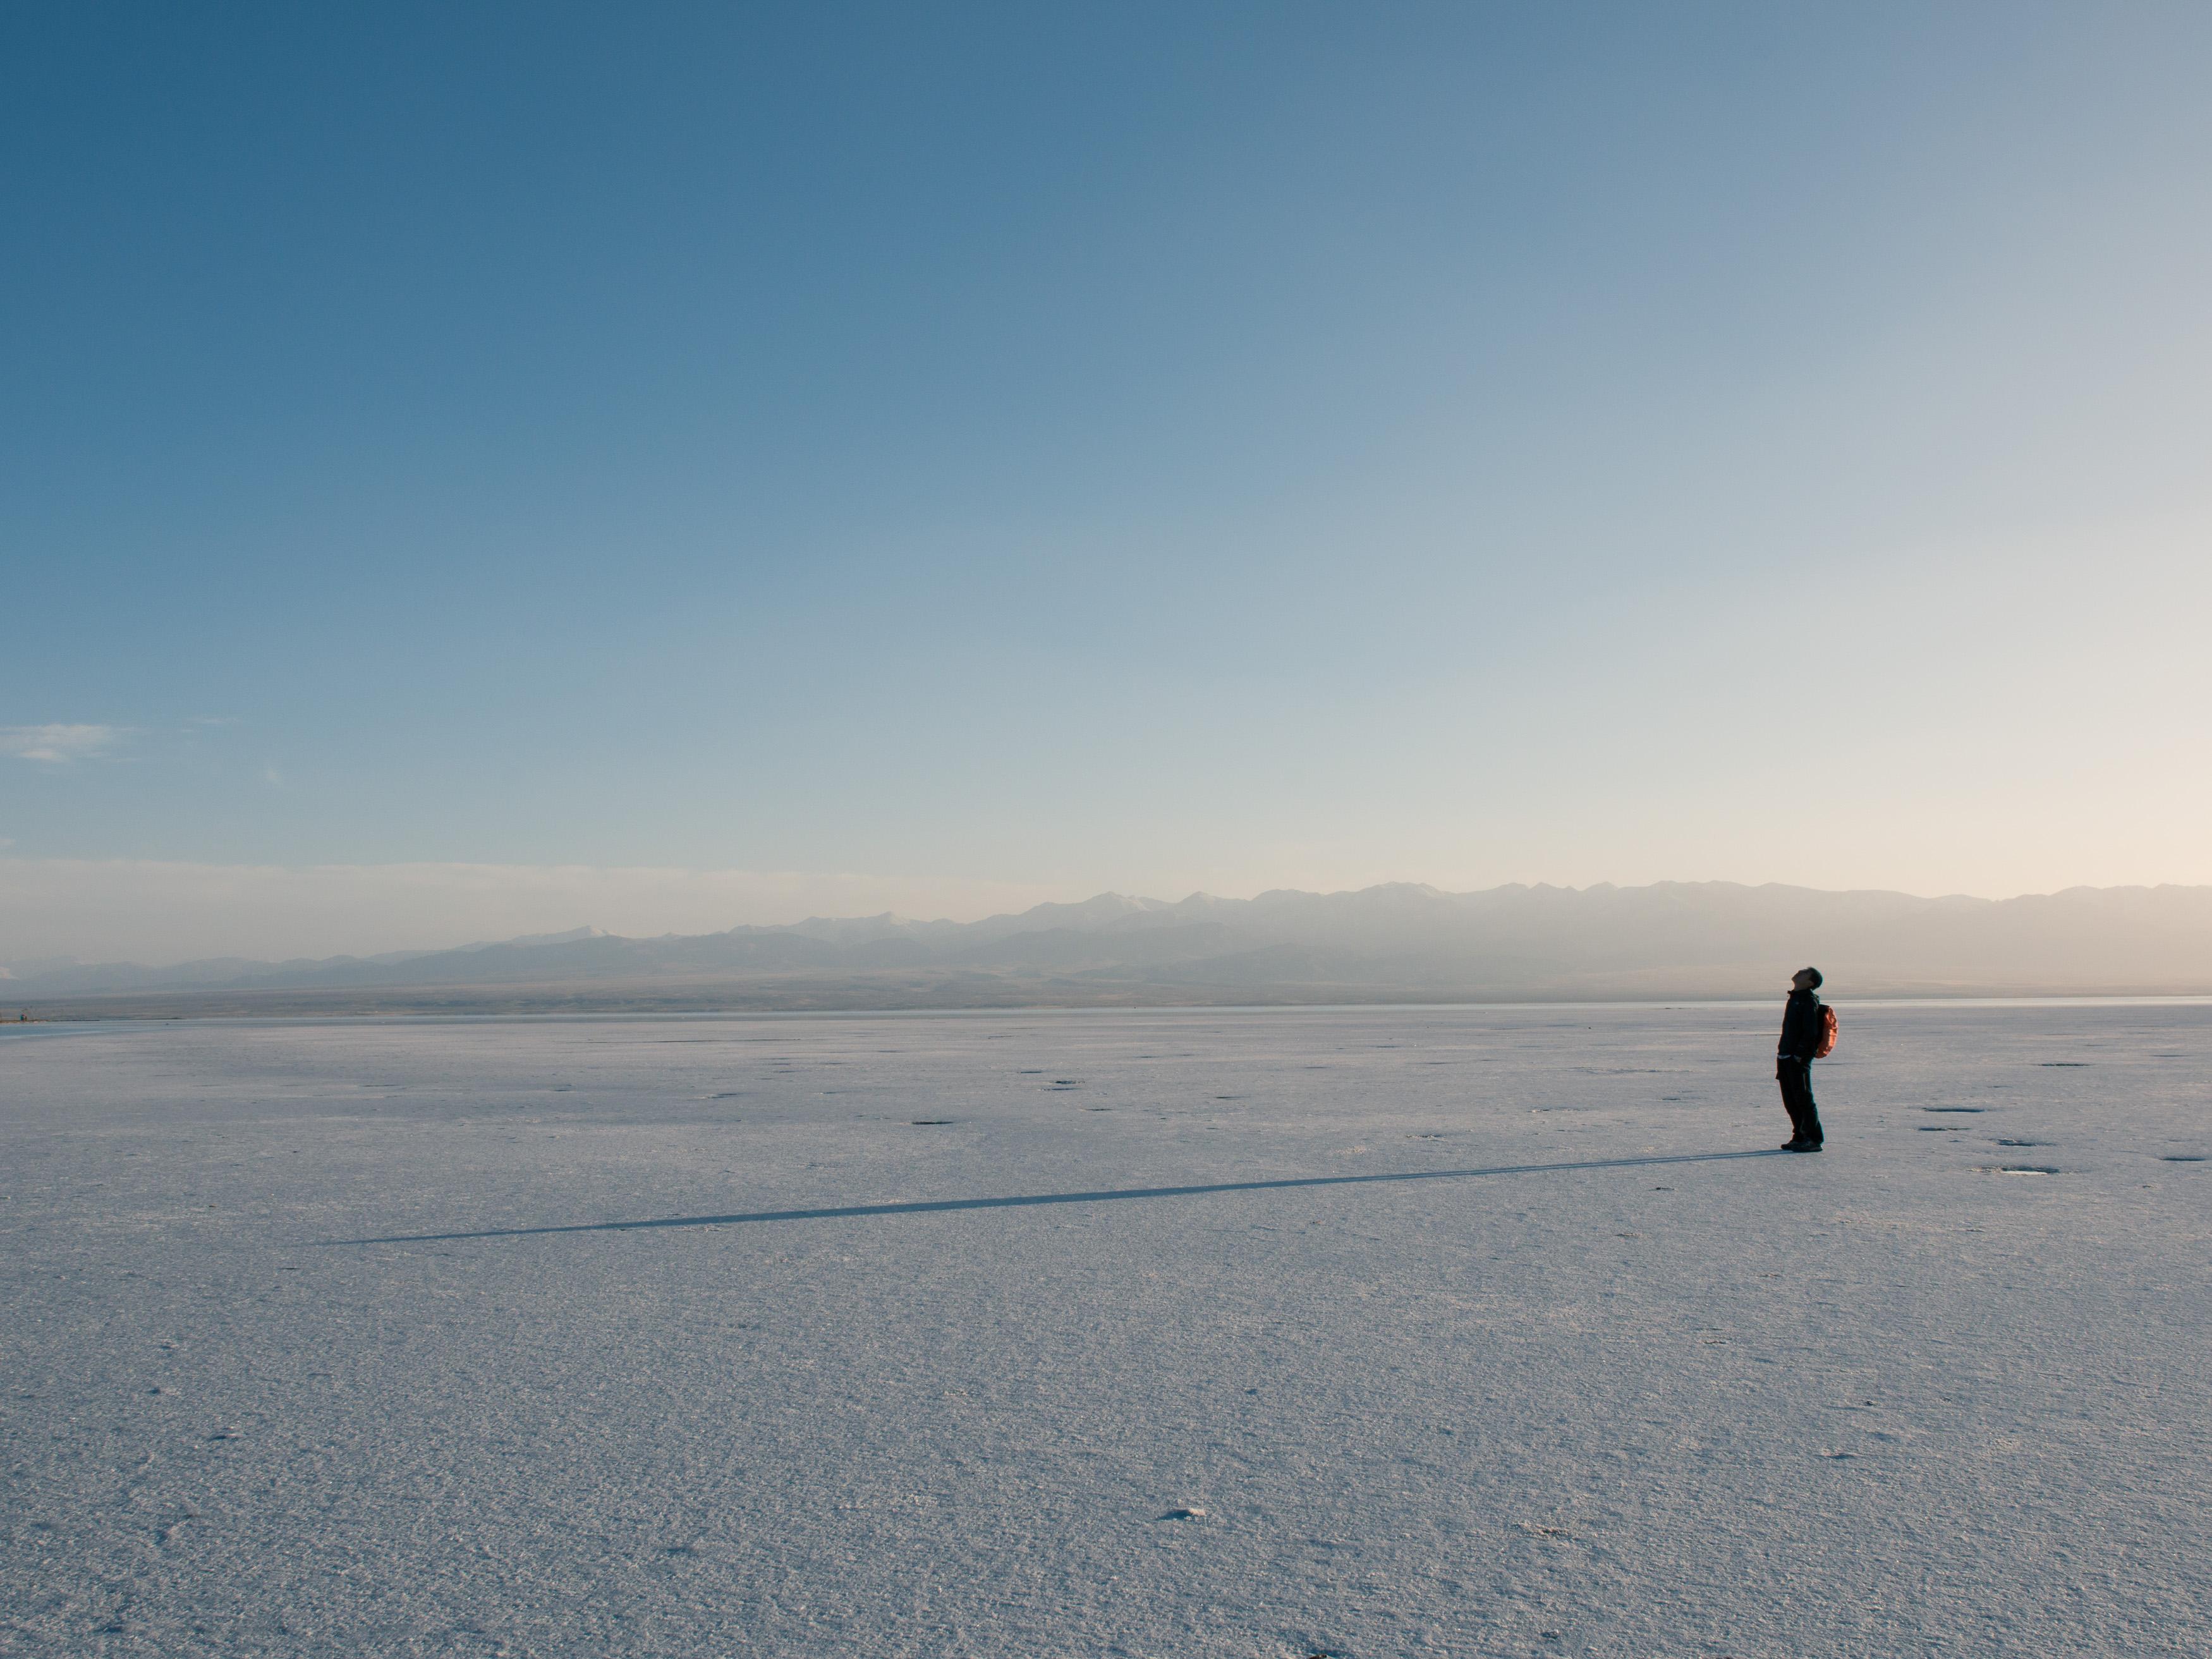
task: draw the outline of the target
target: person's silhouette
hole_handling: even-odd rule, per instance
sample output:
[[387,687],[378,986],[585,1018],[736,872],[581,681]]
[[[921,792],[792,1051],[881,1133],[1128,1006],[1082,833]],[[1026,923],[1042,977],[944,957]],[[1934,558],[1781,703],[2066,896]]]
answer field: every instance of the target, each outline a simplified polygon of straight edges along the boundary
[[1799,970],[1793,977],[1778,1048],[1777,1073],[1784,1103],[1790,1119],[1793,1137],[1780,1150],[1801,1153],[1820,1150],[1825,1139],[1810,1083],[1810,1067],[1822,1037],[1822,1006],[1815,992],[1824,981],[1819,969],[1808,967]]

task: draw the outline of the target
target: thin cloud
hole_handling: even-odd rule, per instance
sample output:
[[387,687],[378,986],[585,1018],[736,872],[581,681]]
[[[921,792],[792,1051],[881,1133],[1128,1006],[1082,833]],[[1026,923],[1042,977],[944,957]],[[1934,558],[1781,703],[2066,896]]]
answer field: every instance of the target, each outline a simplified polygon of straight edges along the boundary
[[0,756],[50,763],[64,763],[102,755],[118,744],[126,733],[126,728],[99,724],[50,724],[0,727]]

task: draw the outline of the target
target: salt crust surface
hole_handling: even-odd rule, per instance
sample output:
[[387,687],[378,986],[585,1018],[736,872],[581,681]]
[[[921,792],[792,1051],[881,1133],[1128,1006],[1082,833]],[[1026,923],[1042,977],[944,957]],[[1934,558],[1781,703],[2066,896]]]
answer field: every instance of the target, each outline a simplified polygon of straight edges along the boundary
[[[1462,1010],[180,1025],[39,1032],[0,1042],[5,1502],[0,1650],[9,1654],[1745,1655],[2203,1653],[2212,1636],[2211,1164],[2212,1072],[2212,1008],[1844,1008],[1844,1047],[1817,1069],[1831,1147],[1818,1158],[1720,1158],[1782,1139],[1770,1060],[1777,1008]],[[1454,1170],[1492,1174],[375,1244],[375,1237]]]

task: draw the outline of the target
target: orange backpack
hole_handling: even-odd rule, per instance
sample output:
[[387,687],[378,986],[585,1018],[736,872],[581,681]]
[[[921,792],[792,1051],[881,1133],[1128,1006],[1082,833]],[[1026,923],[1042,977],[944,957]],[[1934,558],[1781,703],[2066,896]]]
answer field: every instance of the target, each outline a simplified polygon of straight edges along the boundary
[[1814,1052],[1814,1058],[1821,1058],[1831,1054],[1836,1044],[1838,1024],[1837,1018],[1832,1007],[1823,1005],[1820,1012],[1820,1031]]

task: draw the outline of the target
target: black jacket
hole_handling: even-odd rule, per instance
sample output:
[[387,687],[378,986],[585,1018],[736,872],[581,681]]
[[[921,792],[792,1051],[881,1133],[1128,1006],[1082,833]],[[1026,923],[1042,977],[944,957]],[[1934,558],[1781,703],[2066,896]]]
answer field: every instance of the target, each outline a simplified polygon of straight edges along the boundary
[[1822,1035],[1821,1002],[1814,991],[1793,989],[1788,999],[1778,1048],[1778,1057],[1812,1059]]

